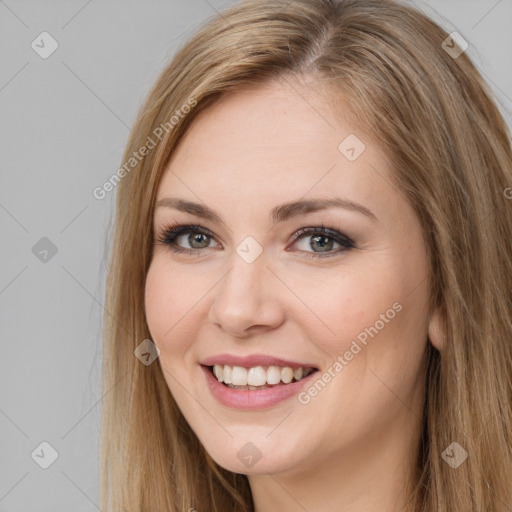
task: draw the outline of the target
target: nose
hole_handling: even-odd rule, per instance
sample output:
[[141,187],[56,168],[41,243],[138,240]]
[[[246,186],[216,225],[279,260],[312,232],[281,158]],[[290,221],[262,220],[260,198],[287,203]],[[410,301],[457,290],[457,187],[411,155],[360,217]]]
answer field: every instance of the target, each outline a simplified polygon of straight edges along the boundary
[[285,309],[280,299],[281,295],[280,289],[283,285],[268,267],[263,252],[255,261],[248,263],[235,252],[232,267],[213,290],[214,299],[209,311],[208,317],[209,321],[232,336],[239,338],[245,338],[254,334],[277,328],[285,321]]

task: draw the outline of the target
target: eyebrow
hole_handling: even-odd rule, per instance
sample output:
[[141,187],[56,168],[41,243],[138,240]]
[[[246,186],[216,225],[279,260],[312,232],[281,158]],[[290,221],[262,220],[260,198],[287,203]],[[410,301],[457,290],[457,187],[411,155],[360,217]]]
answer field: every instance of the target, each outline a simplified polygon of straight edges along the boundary
[[[344,198],[331,198],[327,199],[321,199],[301,200],[290,202],[274,207],[271,211],[270,215],[273,225],[300,215],[332,208],[340,208],[358,212],[370,218],[375,221],[378,221],[377,217],[368,209],[362,205]],[[172,208],[215,222],[224,223],[220,215],[216,212],[205,205],[198,203],[178,198],[170,197],[164,197],[155,202],[154,208],[163,207]]]

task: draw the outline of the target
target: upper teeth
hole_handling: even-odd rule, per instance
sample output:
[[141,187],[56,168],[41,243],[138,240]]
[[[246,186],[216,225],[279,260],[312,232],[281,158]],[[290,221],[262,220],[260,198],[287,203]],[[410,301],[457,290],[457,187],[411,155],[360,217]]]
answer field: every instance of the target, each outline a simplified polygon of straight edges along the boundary
[[217,377],[218,381],[239,386],[262,386],[266,384],[275,385],[281,381],[286,384],[291,382],[293,378],[297,381],[306,376],[313,371],[313,368],[304,369],[300,367],[294,370],[290,367],[286,367],[270,366],[266,369],[260,366],[249,368],[226,365],[220,365],[216,364],[213,368],[213,374]]

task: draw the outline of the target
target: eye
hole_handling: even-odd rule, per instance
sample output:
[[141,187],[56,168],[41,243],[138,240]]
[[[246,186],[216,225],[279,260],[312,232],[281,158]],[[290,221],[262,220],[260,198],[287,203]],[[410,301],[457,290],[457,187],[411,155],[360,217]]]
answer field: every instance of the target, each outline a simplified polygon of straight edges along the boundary
[[[293,235],[293,239],[299,242],[294,244],[303,252],[307,253],[307,257],[316,258],[329,257],[346,251],[355,247],[353,240],[335,229],[326,227],[322,225],[321,227],[312,227],[302,228]],[[337,249],[333,246],[338,245]]]
[[[322,225],[321,227],[308,227],[300,229],[292,235],[292,239],[299,248],[299,252],[310,258],[329,257],[356,247],[353,240],[337,230]],[[211,243],[215,242],[213,233],[200,225],[176,225],[165,228],[157,238],[157,242],[169,246],[171,250],[177,253],[184,253],[199,256],[202,249],[217,247]]]
[[[213,235],[209,230],[198,225],[177,225],[175,226],[170,226],[164,229],[161,235],[157,237],[157,242],[167,245],[175,252],[186,253],[192,255],[199,255],[198,250],[206,248],[211,248],[210,242],[214,241]],[[188,243],[191,247],[183,247],[179,242]]]

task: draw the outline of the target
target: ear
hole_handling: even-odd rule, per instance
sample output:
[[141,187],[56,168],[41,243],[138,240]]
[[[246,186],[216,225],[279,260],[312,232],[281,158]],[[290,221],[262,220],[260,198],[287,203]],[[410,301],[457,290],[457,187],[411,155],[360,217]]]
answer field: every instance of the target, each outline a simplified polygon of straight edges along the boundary
[[443,348],[446,336],[445,324],[440,310],[436,309],[431,315],[429,320],[428,331],[428,337],[433,346],[438,350],[441,351]]

